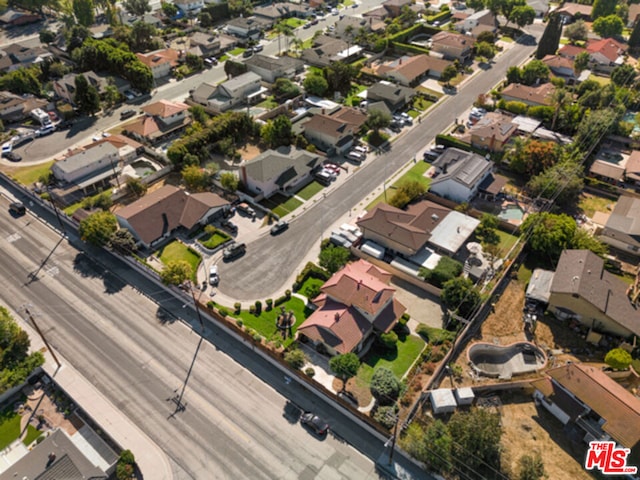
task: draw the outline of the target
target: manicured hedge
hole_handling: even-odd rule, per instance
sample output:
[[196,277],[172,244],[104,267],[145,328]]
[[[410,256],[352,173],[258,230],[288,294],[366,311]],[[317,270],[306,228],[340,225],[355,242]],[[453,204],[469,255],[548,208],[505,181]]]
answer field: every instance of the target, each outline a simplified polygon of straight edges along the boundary
[[445,145],[443,146],[459,148],[463,150],[477,153],[484,156],[487,152],[485,150],[475,147],[456,138],[452,136],[440,134],[436,136],[436,144]]

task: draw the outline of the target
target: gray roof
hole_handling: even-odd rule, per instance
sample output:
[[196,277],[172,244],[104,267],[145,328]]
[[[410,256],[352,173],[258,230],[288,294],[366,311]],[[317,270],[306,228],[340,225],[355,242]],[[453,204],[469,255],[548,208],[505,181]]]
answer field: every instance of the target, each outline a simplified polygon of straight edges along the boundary
[[479,155],[471,152],[466,152],[460,149],[454,148],[448,148],[433,164],[439,173],[434,178],[432,185],[438,184],[448,180],[452,180],[463,185],[468,188],[473,188],[477,183],[483,179],[487,172],[492,169],[492,163]]
[[217,86],[214,84],[204,82],[198,86],[194,91],[191,98],[199,96],[203,97],[208,99],[212,97],[217,90]]
[[526,290],[526,298],[531,299],[545,303],[548,303],[551,293],[551,286],[554,276],[554,272],[538,268],[534,270]]
[[[65,173],[71,173],[87,165],[89,165],[99,161],[108,155],[117,154],[118,150],[115,146],[108,142],[103,142],[93,147],[58,161],[56,165],[58,169]],[[106,167],[110,167],[110,164],[106,163]]]
[[640,199],[628,196],[621,196],[615,206],[605,227],[613,229],[635,236],[640,236]]
[[443,220],[433,230],[429,242],[433,246],[451,253],[455,254],[470,237],[481,221],[457,211],[450,211]]
[[627,286],[625,282],[604,269],[604,260],[589,250],[564,250],[558,262],[551,287],[551,293],[576,295],[634,334],[640,336],[640,312],[634,308],[626,294]]
[[305,150],[296,149],[291,147],[281,147],[277,150],[268,150],[244,164],[245,170],[248,176],[257,181],[264,182],[277,177],[276,184],[285,184],[287,180],[295,177],[297,173],[301,173],[301,169],[308,171],[315,167],[319,162],[319,156],[311,153]]
[[379,81],[371,86],[367,92],[368,99],[372,95],[381,99],[387,99],[394,103],[404,100],[408,96],[415,95],[415,90],[411,88],[384,81]]
[[228,92],[232,95],[246,86],[257,81],[261,81],[261,77],[253,72],[246,72],[223,83],[218,86]]
[[[56,430],[27,454],[0,474],[0,480],[10,480],[27,478],[31,480],[82,480],[90,478],[101,479],[106,479],[107,475],[99,468],[93,465],[90,461],[74,444],[63,430]],[[55,454],[55,458],[49,466],[51,453]]]
[[258,54],[251,57],[244,62],[248,67],[253,66],[271,71],[284,70],[291,68],[299,69],[305,64],[302,60],[287,56],[274,57],[260,54]]

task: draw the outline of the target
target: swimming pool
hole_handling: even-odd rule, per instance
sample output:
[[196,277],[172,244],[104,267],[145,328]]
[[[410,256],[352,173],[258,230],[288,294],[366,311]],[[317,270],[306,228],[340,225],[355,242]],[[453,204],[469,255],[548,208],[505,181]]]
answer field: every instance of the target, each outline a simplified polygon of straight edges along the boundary
[[498,214],[498,218],[507,221],[513,220],[518,221],[522,221],[524,214],[523,209],[516,205],[507,205],[502,207],[500,214]]
[[519,342],[506,346],[502,346],[482,342],[471,345],[467,354],[470,363],[476,372],[489,377],[510,378],[515,375],[533,372],[542,368],[547,364],[547,359],[543,351],[535,345],[529,342]]

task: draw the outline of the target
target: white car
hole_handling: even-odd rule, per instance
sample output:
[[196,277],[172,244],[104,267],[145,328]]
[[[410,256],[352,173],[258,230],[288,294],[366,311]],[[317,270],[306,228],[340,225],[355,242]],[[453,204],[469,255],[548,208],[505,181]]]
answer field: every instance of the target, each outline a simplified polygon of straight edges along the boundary
[[348,158],[357,162],[361,162],[365,160],[365,155],[361,153],[354,150],[352,150],[347,154],[347,158]]
[[217,265],[213,265],[210,267],[209,280],[210,285],[215,286],[219,284],[219,278],[218,269]]
[[353,148],[353,150],[364,155],[368,154],[368,150],[366,146],[362,146],[358,145]]
[[332,8],[331,13],[333,15],[338,15],[339,13],[338,9],[336,8]]

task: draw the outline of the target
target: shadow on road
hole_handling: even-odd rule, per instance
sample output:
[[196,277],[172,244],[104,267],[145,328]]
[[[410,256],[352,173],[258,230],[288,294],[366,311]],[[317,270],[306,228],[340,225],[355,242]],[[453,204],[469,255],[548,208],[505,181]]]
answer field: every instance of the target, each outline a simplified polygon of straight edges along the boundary
[[101,267],[83,253],[78,253],[73,260],[73,270],[85,278],[100,278],[103,280],[104,288],[104,292],[108,294],[114,294],[120,292],[127,284],[116,275]]
[[534,36],[529,34],[522,34],[516,41],[516,43],[523,45],[532,46],[537,44],[537,42]]
[[298,423],[300,416],[303,412],[302,409],[290,401],[287,401],[284,408],[283,416],[289,423],[294,424]]

